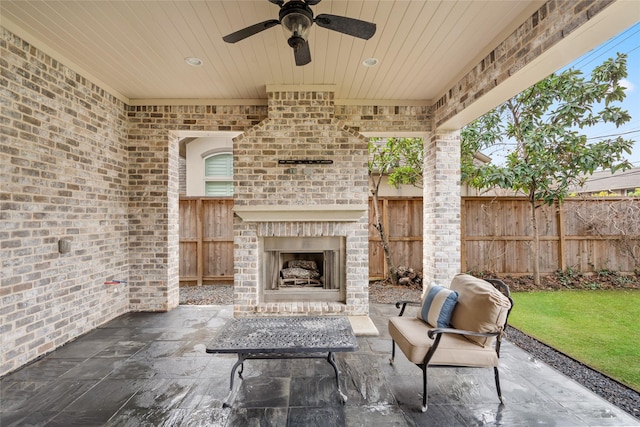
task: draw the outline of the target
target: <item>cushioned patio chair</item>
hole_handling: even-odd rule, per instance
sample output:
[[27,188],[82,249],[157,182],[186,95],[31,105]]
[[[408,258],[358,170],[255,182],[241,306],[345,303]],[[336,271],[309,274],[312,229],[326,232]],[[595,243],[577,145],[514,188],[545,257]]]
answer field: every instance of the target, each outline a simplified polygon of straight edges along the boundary
[[[467,274],[457,274],[448,288],[432,284],[428,288],[421,303],[402,301],[396,303],[396,307],[400,309],[399,317],[390,318],[388,326],[392,341],[392,356],[389,362],[394,363],[396,343],[409,361],[417,365],[423,372],[423,412],[427,410],[427,368],[436,367],[485,367],[494,369],[496,388],[501,404],[503,403],[499,380],[498,365],[501,340],[513,302],[510,295],[508,286],[500,280],[492,279],[483,280]],[[403,315],[407,305],[420,306],[417,317]]]

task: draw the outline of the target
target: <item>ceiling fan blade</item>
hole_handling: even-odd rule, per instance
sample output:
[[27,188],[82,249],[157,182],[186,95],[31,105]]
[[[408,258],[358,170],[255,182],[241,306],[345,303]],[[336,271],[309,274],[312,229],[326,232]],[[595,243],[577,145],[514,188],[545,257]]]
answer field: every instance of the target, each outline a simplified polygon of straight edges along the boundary
[[295,61],[297,66],[302,66],[307,64],[311,62],[311,55],[308,40],[302,46],[298,48],[294,48],[294,53]]
[[315,17],[315,22],[318,26],[363,39],[370,39],[375,33],[377,24],[352,18],[327,14],[321,14]]
[[318,4],[321,0],[305,0],[305,3],[310,6],[313,6]]
[[235,43],[258,33],[281,23],[279,20],[272,19],[259,23],[253,25],[237,31],[228,35],[223,37],[223,40],[228,43]]

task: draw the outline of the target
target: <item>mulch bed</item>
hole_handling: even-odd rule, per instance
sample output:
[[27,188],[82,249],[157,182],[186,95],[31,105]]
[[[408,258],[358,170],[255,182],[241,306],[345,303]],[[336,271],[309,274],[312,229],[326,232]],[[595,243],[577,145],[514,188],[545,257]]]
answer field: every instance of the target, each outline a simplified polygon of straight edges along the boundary
[[581,289],[585,290],[626,289],[640,289],[640,274],[624,274],[606,270],[596,273],[582,273],[569,270],[563,272],[559,272],[549,275],[541,276],[541,286],[535,286],[532,275],[516,276],[476,273],[472,272],[473,275],[483,278],[498,278],[505,282],[509,287],[512,292],[524,292],[558,290],[574,290]]

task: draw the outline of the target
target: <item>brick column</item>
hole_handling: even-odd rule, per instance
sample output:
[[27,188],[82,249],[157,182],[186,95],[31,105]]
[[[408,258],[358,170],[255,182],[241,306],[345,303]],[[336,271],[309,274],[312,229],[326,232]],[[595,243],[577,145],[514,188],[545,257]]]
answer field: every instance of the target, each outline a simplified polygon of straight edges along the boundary
[[423,268],[426,285],[435,280],[439,284],[447,286],[454,275],[460,272],[460,196],[460,134],[458,130],[438,130],[425,140],[423,223]]
[[[166,131],[154,131],[130,132],[128,150],[130,158],[129,190],[128,239],[129,246],[128,259],[130,269],[129,282],[129,311],[166,311],[175,308],[179,302],[179,251],[178,160],[177,135]],[[130,112],[129,117],[132,124],[144,120],[144,115],[136,112]]]

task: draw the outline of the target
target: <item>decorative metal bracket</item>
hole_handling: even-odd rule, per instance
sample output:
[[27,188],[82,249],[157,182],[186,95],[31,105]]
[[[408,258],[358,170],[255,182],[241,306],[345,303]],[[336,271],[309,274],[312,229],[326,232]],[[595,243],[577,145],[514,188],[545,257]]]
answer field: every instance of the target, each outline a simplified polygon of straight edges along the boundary
[[325,164],[333,164],[333,160],[328,160],[324,159],[318,160],[293,159],[292,159],[290,160],[278,160],[278,164],[282,165],[303,164],[319,165],[320,164],[324,165]]

